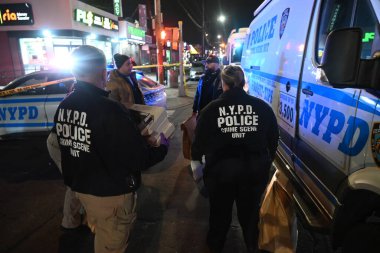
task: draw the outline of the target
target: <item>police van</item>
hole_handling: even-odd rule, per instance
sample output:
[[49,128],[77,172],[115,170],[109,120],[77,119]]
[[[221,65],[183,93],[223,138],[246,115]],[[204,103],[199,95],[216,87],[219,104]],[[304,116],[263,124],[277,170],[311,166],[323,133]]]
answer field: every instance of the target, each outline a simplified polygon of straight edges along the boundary
[[240,65],[241,61],[241,58],[245,40],[246,35],[248,28],[246,27],[242,27],[244,28],[234,29],[232,30],[228,38],[226,47],[225,56],[223,59],[223,65],[230,65],[228,64],[236,65]]
[[243,51],[242,64],[248,82],[250,94],[262,99],[272,106],[279,124],[281,137],[274,165],[287,175],[295,189],[293,197],[294,203],[304,224],[316,229],[330,233],[334,247],[364,247],[368,238],[380,229],[380,57],[380,0],[265,0],[256,11],[248,31]]

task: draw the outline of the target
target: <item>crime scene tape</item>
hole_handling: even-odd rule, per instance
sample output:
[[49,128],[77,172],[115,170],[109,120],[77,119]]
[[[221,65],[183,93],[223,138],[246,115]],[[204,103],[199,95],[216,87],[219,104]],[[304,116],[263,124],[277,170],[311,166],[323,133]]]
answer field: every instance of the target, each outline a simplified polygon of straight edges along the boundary
[[172,63],[174,64],[170,64],[156,65],[158,64],[152,65],[147,65],[135,66],[132,68],[136,69],[151,68],[161,66],[165,67],[180,66],[180,63]]
[[[66,78],[53,81],[30,85],[13,89],[2,91],[0,91],[0,97],[2,97],[19,93],[25,91],[37,88],[44,87],[55,84],[72,80],[76,80],[75,79],[74,77],[68,77],[70,78]],[[180,63],[173,63],[173,64],[153,65],[134,66],[133,68],[136,69],[144,68],[148,68],[160,66],[167,67],[176,66],[180,66]]]
[[15,94],[18,93],[28,90],[37,88],[44,87],[55,84],[63,82],[71,81],[72,79],[74,82],[75,78],[74,77],[70,77],[68,78],[60,79],[58,80],[40,83],[17,88],[3,91],[0,91],[0,97],[2,97]]

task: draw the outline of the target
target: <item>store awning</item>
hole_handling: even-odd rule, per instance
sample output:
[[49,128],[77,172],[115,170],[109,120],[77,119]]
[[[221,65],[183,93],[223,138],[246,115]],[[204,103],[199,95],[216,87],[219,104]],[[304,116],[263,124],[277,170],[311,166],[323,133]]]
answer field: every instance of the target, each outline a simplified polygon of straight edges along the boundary
[[197,50],[191,45],[190,46],[190,54],[199,54]]

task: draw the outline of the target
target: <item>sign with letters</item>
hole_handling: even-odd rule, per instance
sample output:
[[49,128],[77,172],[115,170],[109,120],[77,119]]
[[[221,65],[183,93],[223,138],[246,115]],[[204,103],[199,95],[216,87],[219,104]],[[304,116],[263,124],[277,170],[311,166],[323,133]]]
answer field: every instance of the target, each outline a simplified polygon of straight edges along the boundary
[[0,4],[0,26],[22,25],[33,25],[34,23],[32,8],[31,4],[27,3],[18,3],[16,4]]
[[119,30],[118,26],[118,22],[109,18],[92,12],[79,9],[75,9],[74,12],[74,20],[81,23],[85,24],[89,26],[93,26],[101,28],[108,30],[116,31]]

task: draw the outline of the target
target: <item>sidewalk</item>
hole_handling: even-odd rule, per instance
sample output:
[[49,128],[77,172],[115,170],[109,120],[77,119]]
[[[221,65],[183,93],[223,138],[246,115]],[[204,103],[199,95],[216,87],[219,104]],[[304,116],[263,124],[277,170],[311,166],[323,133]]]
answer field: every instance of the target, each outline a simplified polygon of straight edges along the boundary
[[[170,88],[170,87],[166,85],[165,87],[165,91],[167,95],[167,108],[168,110],[172,110],[185,106],[187,106],[193,103],[194,96],[196,88],[197,83],[191,82],[186,82],[185,91],[186,96],[180,97],[179,94],[179,88]],[[153,80],[157,82],[156,74],[154,73],[144,73],[144,75]]]
[[168,110],[172,110],[176,109],[180,107],[191,105],[193,102],[195,92],[195,88],[187,86],[185,89],[186,96],[181,97],[177,95],[179,94],[179,88],[175,88],[165,87],[165,89],[167,96],[167,108]]

